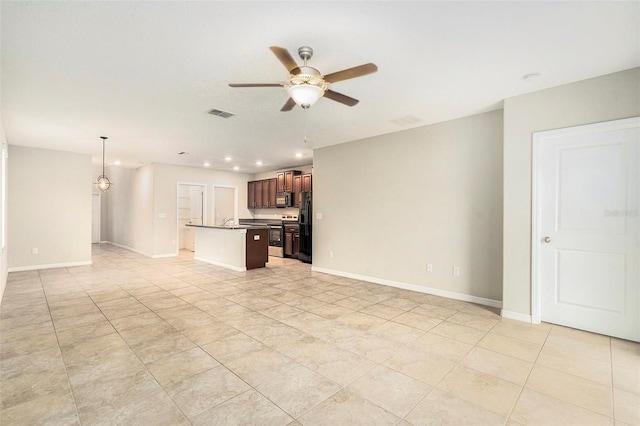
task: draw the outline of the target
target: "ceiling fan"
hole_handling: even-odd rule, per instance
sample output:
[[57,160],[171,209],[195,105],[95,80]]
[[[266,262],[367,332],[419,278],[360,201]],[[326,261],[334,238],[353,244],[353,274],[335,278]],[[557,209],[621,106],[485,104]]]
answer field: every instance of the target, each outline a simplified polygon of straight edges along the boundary
[[329,85],[341,81],[362,76],[376,72],[378,68],[375,64],[369,63],[329,74],[323,76],[317,69],[307,65],[307,60],[313,56],[313,48],[304,45],[298,49],[298,54],[304,62],[303,66],[298,65],[287,49],[271,45],[270,49],[285,67],[290,74],[287,82],[279,83],[268,83],[228,84],[232,87],[284,87],[287,91],[289,98],[280,111],[290,111],[297,104],[306,109],[313,105],[319,98],[324,97],[351,107],[357,105],[359,100],[353,98],[329,89]]

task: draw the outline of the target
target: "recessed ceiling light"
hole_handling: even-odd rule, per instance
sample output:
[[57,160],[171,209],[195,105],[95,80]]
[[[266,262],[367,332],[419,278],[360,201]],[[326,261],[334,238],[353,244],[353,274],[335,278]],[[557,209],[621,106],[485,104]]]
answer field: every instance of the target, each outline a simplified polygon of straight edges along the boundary
[[238,171],[240,169],[239,166],[234,166],[233,169],[234,171]]
[[206,162],[204,163],[204,167],[210,167],[210,163]]
[[232,161],[232,157],[230,156],[225,156],[225,161],[230,162],[228,161]]
[[121,161],[119,160],[115,160],[114,163],[114,165],[118,166],[121,165]]
[[303,154],[301,153],[297,153],[294,155],[298,158],[302,158]]
[[540,77],[540,74],[538,73],[530,73],[523,76],[523,80],[528,81],[532,81]]
[[257,162],[256,160],[256,165],[258,166],[262,166],[263,164],[263,162],[259,160]]

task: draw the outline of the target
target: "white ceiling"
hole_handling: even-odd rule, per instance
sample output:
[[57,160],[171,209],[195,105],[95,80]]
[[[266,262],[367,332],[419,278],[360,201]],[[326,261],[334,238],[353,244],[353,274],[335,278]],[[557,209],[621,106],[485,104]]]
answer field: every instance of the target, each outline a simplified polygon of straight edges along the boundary
[[[640,66],[640,2],[628,2],[310,2],[213,2],[61,2],[1,1],[2,118],[8,143],[89,154],[100,162],[102,134],[107,136],[107,162],[120,159],[129,167],[155,162],[201,167],[206,160],[216,169],[230,170],[236,164],[243,172],[252,173],[312,163],[312,149],[497,109],[507,97]],[[331,85],[331,89],[361,100],[352,108],[323,98],[306,113],[298,107],[287,113],[278,111],[288,98],[283,88],[229,88],[228,83],[281,82],[287,79],[287,71],[268,48],[272,45],[286,47],[297,60],[297,47],[308,44],[316,51],[309,64],[326,74],[372,61],[379,66],[377,73]],[[226,120],[206,113],[215,107],[238,115]],[[531,72],[541,76],[530,82],[522,78]],[[224,162],[225,155],[233,156],[233,162]],[[397,120],[411,123],[399,126]]]

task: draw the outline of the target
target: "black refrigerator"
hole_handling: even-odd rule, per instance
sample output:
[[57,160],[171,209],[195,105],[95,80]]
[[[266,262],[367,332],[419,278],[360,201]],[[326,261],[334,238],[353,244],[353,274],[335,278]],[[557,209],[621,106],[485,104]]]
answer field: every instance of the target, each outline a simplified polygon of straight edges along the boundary
[[300,209],[298,217],[299,219],[299,252],[298,259],[306,263],[312,263],[312,192],[302,192],[301,195]]

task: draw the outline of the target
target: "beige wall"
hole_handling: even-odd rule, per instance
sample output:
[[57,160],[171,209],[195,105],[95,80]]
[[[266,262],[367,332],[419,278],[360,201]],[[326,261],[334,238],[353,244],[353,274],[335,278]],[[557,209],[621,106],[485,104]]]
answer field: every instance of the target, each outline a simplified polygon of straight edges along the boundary
[[102,236],[102,240],[111,242],[131,249],[147,256],[153,256],[153,231],[154,173],[152,164],[135,169],[127,169],[116,167],[108,168],[107,173],[113,185],[111,189],[103,193],[102,202],[106,204],[106,215],[101,219],[107,222],[107,234]]
[[531,315],[531,210],[532,132],[621,119],[640,115],[640,67],[630,70],[506,99],[504,105],[504,272],[504,282],[503,309],[509,313]]
[[[3,296],[6,285],[8,274],[8,249],[6,245],[4,247],[0,247],[0,302]],[[4,170],[0,161],[0,192],[2,188],[8,189],[6,180],[8,164],[8,156],[6,166]],[[0,144],[3,150],[8,149],[4,128],[0,111]],[[4,199],[0,198],[0,215],[5,215],[5,219],[6,221],[7,207]],[[0,155],[2,155],[2,151],[0,151]],[[5,228],[4,232],[8,231]],[[6,241],[6,234],[5,236],[5,243]]]
[[[315,269],[362,277],[418,290],[491,303],[498,306],[502,296],[502,110],[442,123],[314,150],[314,180],[313,265]],[[461,266],[461,276],[452,276],[453,265]],[[433,263],[433,272],[426,272],[426,263]],[[320,221],[315,217],[319,212],[324,216]]]
[[[91,195],[92,169],[90,156],[65,152],[9,145],[9,155],[11,166],[8,171],[8,248],[8,270],[34,269],[48,266],[82,264],[91,263]],[[32,255],[32,248],[38,248],[38,255]]]

